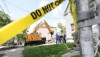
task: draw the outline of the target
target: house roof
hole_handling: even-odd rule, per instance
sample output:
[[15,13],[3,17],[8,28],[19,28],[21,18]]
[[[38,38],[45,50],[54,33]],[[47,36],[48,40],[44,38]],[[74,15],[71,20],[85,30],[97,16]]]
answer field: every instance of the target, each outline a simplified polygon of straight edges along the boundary
[[[46,28],[46,26],[44,25],[42,25],[41,28]],[[50,28],[58,28],[56,27],[50,26]]]

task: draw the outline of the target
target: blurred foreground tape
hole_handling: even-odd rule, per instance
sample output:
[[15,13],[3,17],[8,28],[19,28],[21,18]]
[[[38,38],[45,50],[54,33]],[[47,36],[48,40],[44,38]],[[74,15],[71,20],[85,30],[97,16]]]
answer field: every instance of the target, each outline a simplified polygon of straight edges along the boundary
[[39,9],[38,9],[31,13],[22,18],[12,22],[9,24],[0,29],[0,45],[6,42],[19,33],[24,30],[32,24],[38,20],[46,14],[61,4],[64,0],[58,0],[56,1],[51,3],[46,5],[47,6],[42,7]]

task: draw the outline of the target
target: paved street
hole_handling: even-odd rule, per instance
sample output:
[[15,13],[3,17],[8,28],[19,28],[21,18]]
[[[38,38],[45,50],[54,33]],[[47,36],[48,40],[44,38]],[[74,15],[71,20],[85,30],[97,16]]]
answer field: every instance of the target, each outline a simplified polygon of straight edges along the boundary
[[17,48],[8,50],[2,51],[0,51],[0,54],[6,54],[2,57],[23,57],[22,52],[24,48]]

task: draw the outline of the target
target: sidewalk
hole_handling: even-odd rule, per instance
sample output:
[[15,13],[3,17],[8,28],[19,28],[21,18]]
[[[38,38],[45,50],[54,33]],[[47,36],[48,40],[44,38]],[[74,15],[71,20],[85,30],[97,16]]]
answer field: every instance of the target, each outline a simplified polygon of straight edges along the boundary
[[79,47],[75,47],[73,51],[72,49],[71,51],[67,53],[62,55],[61,57],[71,57],[77,55],[79,55],[80,54]]
[[71,52],[67,53],[61,56],[64,57],[71,57],[77,55],[79,55],[79,51],[74,51],[74,50]]

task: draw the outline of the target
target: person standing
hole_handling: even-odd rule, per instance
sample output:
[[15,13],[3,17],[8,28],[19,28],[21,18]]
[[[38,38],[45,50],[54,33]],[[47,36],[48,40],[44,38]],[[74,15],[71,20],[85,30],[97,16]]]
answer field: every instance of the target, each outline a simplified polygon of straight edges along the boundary
[[60,42],[60,37],[58,33],[56,33],[56,44],[59,44]]
[[66,35],[65,33],[63,37],[64,43],[66,43]]

